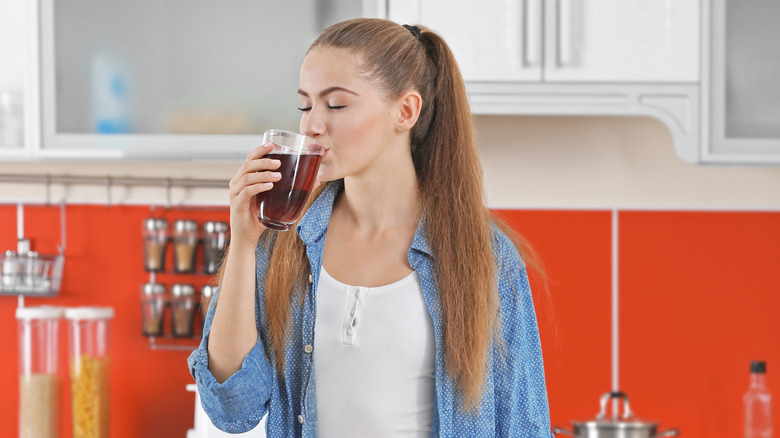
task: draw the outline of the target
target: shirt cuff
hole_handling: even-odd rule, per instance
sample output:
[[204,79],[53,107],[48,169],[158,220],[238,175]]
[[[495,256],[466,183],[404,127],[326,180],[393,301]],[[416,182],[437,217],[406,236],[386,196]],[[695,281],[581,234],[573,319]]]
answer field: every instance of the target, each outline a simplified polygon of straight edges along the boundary
[[267,411],[267,405],[272,389],[273,369],[267,358],[259,340],[245,358],[240,369],[221,384],[214,377],[208,367],[207,338],[205,338],[200,347],[193,352],[188,359],[190,371],[195,379],[203,408],[213,423],[218,429],[231,433],[245,432],[255,428]]

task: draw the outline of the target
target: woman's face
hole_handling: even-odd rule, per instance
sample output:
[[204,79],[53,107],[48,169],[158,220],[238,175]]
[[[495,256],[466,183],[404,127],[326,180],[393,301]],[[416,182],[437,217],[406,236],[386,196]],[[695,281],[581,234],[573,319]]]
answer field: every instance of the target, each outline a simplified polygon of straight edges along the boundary
[[326,47],[318,47],[310,51],[305,58],[301,67],[299,96],[302,113],[300,124],[301,132],[319,140],[326,150],[318,175],[319,181],[329,181],[349,176],[360,175],[380,163],[393,142],[397,142],[397,133],[391,105],[383,96],[375,83],[360,75],[357,69],[357,56],[346,50]]

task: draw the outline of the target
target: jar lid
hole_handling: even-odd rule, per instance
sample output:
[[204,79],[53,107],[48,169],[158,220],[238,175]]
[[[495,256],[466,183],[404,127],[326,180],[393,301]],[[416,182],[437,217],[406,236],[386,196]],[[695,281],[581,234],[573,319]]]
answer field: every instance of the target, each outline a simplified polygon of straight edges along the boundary
[[16,257],[17,255],[18,254],[14,251],[10,250],[6,250],[5,253],[5,257]]
[[206,285],[204,285],[201,289],[201,295],[204,297],[209,298],[215,295],[218,291],[218,286]]
[[195,291],[194,287],[190,284],[174,284],[171,289],[172,295],[175,296],[190,296],[194,295]]
[[65,309],[65,318],[71,320],[87,320],[110,319],[114,317],[114,309],[111,307],[76,307]]
[[204,231],[208,233],[215,232],[228,232],[228,226],[227,222],[217,221],[208,221],[204,223]]
[[166,219],[156,218],[147,218],[144,222],[144,229],[150,230],[154,230],[167,229],[168,227],[168,222]]
[[185,231],[197,231],[198,227],[197,222],[190,220],[177,220],[174,224],[174,230],[178,232]]
[[155,283],[145,283],[142,287],[142,293],[145,295],[150,295],[165,294],[165,287],[163,284]]
[[20,307],[16,309],[16,318],[20,320],[45,319],[59,319],[63,317],[65,312],[65,308],[57,306],[32,306],[30,307]]

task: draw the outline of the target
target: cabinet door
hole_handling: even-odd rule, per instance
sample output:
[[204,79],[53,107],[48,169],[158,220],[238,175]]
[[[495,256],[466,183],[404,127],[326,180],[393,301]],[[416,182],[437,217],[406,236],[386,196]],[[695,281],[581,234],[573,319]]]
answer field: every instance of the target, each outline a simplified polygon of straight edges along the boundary
[[41,0],[43,143],[40,155],[45,157],[148,158],[241,159],[257,144],[266,128],[298,130],[299,116],[297,94],[300,64],[309,46],[325,26],[337,21],[360,16],[370,7],[377,13],[380,2],[368,0],[310,0],[293,2],[228,0],[217,2],[206,0],[147,0],[123,1],[85,0],[74,2]]
[[710,111],[709,126],[711,140],[709,145],[710,160],[723,162],[780,163],[780,83],[777,76],[780,71],[780,46],[776,43],[780,37],[780,4],[775,0],[717,0],[712,2],[711,39],[711,83],[709,88],[711,105],[704,107]]
[[30,32],[27,25],[29,13],[27,2],[23,0],[2,0],[0,4],[0,157],[22,157],[28,154],[25,144],[24,128],[25,122],[25,113],[30,111],[27,101],[33,101],[31,94],[28,90],[30,84],[35,82],[29,80],[28,67],[30,59],[28,52],[31,44],[28,38]]
[[542,49],[541,41],[543,0],[482,0],[478,2],[471,0],[394,0],[389,3],[389,18],[401,24],[422,24],[441,34],[453,51],[466,81],[541,81]]
[[699,81],[700,45],[700,0],[606,0],[592,1],[570,0],[547,0],[545,14],[545,62],[544,81],[597,82],[694,82]]

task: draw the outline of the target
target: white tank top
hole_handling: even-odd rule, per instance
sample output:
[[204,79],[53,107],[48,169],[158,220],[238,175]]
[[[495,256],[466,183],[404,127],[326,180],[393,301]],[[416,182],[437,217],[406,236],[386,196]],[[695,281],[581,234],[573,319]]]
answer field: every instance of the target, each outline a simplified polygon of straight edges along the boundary
[[388,285],[371,288],[344,284],[331,277],[323,268],[320,274],[316,300],[317,315],[315,324],[314,359],[317,403],[318,436],[323,438],[378,437],[429,437],[434,406],[434,368],[435,342],[432,322],[423,298],[418,275],[415,271],[403,279]]

